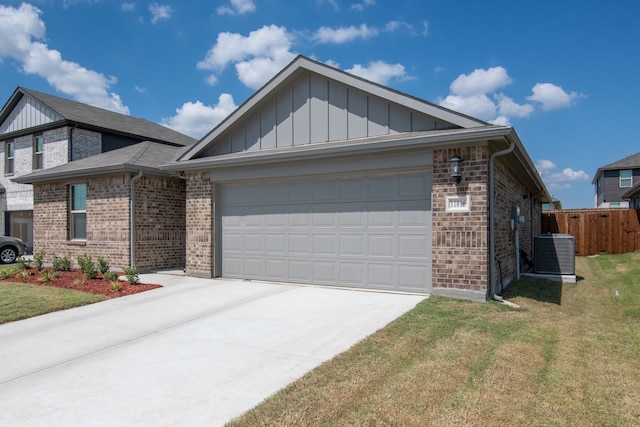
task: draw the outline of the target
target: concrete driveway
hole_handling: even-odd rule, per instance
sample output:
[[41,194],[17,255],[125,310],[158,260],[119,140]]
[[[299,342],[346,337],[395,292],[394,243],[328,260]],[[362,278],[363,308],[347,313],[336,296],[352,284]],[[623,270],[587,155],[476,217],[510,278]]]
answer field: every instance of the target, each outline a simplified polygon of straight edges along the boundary
[[267,397],[323,362],[342,352],[415,306],[424,296],[392,294],[328,288],[251,282],[197,279],[163,274],[141,275],[142,282],[163,284],[163,288],[0,326],[0,426],[178,426],[221,425],[256,405]]

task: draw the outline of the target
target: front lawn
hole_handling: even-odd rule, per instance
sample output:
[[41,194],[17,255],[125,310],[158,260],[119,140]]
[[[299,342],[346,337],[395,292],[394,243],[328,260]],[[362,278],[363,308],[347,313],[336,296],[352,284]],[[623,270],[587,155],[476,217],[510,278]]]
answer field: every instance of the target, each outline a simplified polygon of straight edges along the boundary
[[640,426],[640,252],[631,254],[576,259],[579,283],[565,285],[543,280],[523,279],[509,288],[508,299],[523,308],[514,309],[496,302],[477,303],[432,296],[401,318],[295,382],[230,424],[234,426],[320,425],[333,426],[382,425],[556,426],[577,425],[606,426]]
[[89,304],[107,299],[107,297],[102,295],[96,295],[84,292],[48,286],[42,286],[26,283],[0,282],[0,324],[23,319],[51,312]]

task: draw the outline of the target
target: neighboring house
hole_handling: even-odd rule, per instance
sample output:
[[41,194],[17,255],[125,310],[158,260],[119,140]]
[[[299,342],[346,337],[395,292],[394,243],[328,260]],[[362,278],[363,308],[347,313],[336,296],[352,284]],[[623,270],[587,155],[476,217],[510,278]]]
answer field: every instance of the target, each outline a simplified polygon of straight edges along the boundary
[[630,208],[629,196],[622,196],[640,182],[640,153],[635,154],[601,167],[597,171],[592,183],[595,187],[595,208]]
[[630,188],[621,195],[621,198],[628,201],[629,208],[634,209],[640,209],[640,180],[634,185],[634,186]]
[[307,58],[299,56],[175,162],[161,167],[186,177],[186,273],[193,276],[250,279],[384,290],[443,294],[481,300],[492,298],[517,275],[517,247],[533,254],[533,237],[540,233],[541,203],[552,200],[513,127],[490,124],[371,82]]
[[[172,160],[184,147],[196,143],[194,139],[155,123],[20,87],[15,91],[0,112],[0,147],[3,157],[1,179],[4,234],[20,237],[30,246],[35,245],[35,249],[59,256],[70,255],[74,256],[99,249],[95,254],[110,258],[120,266],[129,264],[129,249],[123,252],[121,246],[123,241],[129,242],[129,193],[131,180],[140,170],[145,174],[139,185],[160,186],[152,190],[159,192],[152,206],[161,205],[167,189],[183,194],[184,183],[176,177],[169,183],[150,183],[154,172],[163,179],[169,174],[156,169],[157,165]],[[104,211],[98,217],[86,211],[94,203],[100,203]],[[177,245],[184,247],[184,224],[181,230]],[[145,243],[154,237],[144,234]],[[170,232],[160,238],[170,238],[174,235]],[[176,256],[184,264],[184,255]],[[162,230],[161,225],[155,224],[156,229]]]

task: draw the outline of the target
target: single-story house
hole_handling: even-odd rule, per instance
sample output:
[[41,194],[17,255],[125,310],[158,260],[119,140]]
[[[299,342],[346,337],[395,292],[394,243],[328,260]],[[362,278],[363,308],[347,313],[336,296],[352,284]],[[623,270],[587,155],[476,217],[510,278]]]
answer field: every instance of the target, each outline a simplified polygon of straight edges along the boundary
[[[187,275],[210,278],[217,277],[349,287],[389,291],[434,293],[479,300],[494,298],[518,273],[517,250],[533,253],[533,237],[540,232],[542,203],[552,200],[514,128],[490,124],[366,80],[300,55],[197,143],[177,148],[156,142],[141,143],[14,179],[34,187],[34,249],[62,255],[69,251],[107,257],[115,266],[135,264],[141,269],[183,267]],[[73,239],[75,217],[86,221],[86,237]],[[76,185],[81,203],[76,204]]]
[[541,204],[552,200],[514,128],[490,124],[363,79],[300,55],[221,123],[177,159],[160,168],[186,177],[186,274],[201,277],[219,277],[353,287],[379,290],[435,293],[482,300],[493,297],[518,274],[517,249],[533,254],[533,237],[540,232]]

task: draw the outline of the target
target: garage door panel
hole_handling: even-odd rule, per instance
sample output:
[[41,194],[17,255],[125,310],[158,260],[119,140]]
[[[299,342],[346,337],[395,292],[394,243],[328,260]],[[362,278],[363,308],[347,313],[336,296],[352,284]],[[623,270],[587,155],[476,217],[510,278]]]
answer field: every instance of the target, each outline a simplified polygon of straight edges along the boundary
[[288,253],[295,255],[305,255],[307,256],[311,254],[310,249],[310,234],[293,234],[289,233],[288,236]]
[[282,232],[277,234],[267,234],[265,237],[265,253],[268,255],[278,254],[283,255],[287,252],[286,236]]
[[340,283],[345,285],[352,286],[358,286],[358,287],[366,285],[365,274],[365,265],[361,262],[339,262],[339,271]]
[[313,261],[313,282],[321,284],[337,284],[336,266],[337,268],[336,262],[330,261]]
[[370,262],[367,269],[368,273],[369,281],[370,285],[374,287],[386,289],[394,287],[395,278],[396,274],[395,269],[395,265],[393,264],[378,263]]
[[265,263],[265,272],[267,280],[278,281],[287,281],[287,264],[286,260],[282,259],[267,259]]
[[430,291],[431,283],[431,175],[427,172],[412,172],[367,176],[339,176],[313,180],[226,184],[222,186],[222,276],[229,277],[382,289]]
[[339,254],[342,256],[351,256],[364,257],[366,254],[365,236],[361,234],[341,234],[339,237]]
[[427,238],[425,236],[415,235],[400,235],[398,238],[399,257],[403,259],[406,258],[416,258],[423,259],[427,257],[429,253],[429,246],[427,242]]
[[311,183],[307,182],[295,182],[297,183],[281,184],[286,186],[288,190],[288,202],[312,202],[312,187]]
[[250,279],[264,279],[264,262],[262,259],[250,258],[244,258],[244,271],[243,278]]
[[369,204],[367,214],[367,225],[371,228],[387,228],[392,229],[395,227],[396,219],[395,204],[390,204],[386,203],[384,204]]
[[395,257],[395,236],[387,234],[373,234],[368,236],[368,255],[372,257],[384,257],[391,258]]
[[399,281],[398,285],[400,289],[411,290],[420,290],[424,288],[424,282],[427,275],[430,270],[426,266],[424,267],[413,265],[398,265],[399,277]]
[[317,256],[317,255],[330,256],[338,256],[337,241],[336,235],[332,234],[313,234],[313,251],[312,255]]
[[346,178],[339,181],[338,185],[339,193],[339,199],[342,201],[353,201],[353,202],[366,200],[367,188],[367,181],[360,178]]
[[293,260],[288,260],[288,265],[289,281],[294,281],[302,283],[312,283],[312,278],[311,274],[312,270],[312,264],[310,260],[305,260],[295,259]]

